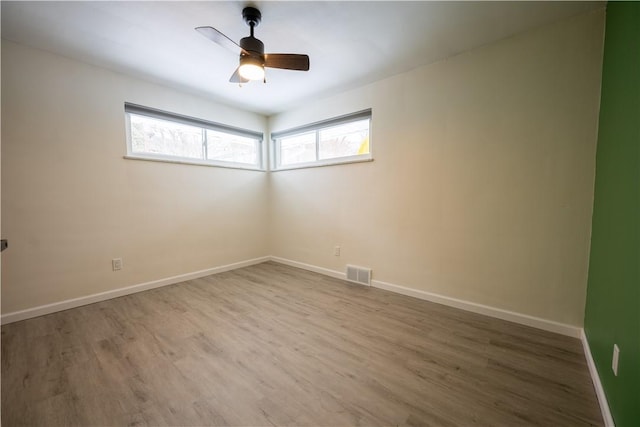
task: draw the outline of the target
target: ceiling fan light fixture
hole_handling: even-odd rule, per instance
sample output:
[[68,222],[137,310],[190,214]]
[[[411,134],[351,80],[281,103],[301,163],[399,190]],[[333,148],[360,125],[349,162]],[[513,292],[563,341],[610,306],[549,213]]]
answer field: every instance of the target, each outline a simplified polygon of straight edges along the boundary
[[261,14],[259,10],[253,7],[245,7],[242,14],[246,23],[250,28],[250,35],[241,39],[239,45],[217,29],[207,26],[196,27],[195,29],[207,38],[225,48],[239,55],[239,66],[231,76],[228,82],[242,84],[254,80],[261,80],[265,82],[265,67],[278,69],[304,71],[309,71],[309,56],[304,54],[272,53],[264,53],[264,44],[254,36],[254,30],[261,20]]
[[238,70],[241,77],[248,80],[263,80],[265,76],[265,73],[263,65],[258,59],[247,56],[240,59],[240,66]]

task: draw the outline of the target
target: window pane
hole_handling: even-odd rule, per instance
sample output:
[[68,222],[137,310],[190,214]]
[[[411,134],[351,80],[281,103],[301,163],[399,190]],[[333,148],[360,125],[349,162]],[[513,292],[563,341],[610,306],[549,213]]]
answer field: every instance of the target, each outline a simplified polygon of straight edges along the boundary
[[132,152],[173,156],[177,157],[203,159],[202,129],[196,127],[149,117],[130,114],[131,128],[131,138]]
[[352,156],[369,153],[369,119],[365,119],[321,130],[319,133],[319,159],[325,159]]
[[254,139],[211,130],[206,130],[207,144],[207,159],[212,160],[224,161],[256,165],[258,162],[258,141]]
[[289,137],[285,137],[280,140],[280,165],[286,165],[316,161],[316,152],[315,145],[316,143],[315,132],[311,132],[309,133]]

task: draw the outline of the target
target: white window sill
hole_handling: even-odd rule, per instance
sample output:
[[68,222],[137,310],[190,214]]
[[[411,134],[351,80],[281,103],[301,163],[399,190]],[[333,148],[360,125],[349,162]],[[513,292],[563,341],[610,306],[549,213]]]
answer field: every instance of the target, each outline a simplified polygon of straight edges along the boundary
[[212,161],[208,161],[193,159],[178,159],[162,157],[138,155],[127,155],[123,158],[131,160],[137,160],[167,163],[190,165],[227,168],[234,169],[250,170],[254,171],[265,172],[265,169],[260,168],[253,165],[247,165],[239,163]]
[[333,159],[316,162],[308,163],[303,163],[281,166],[270,170],[270,172],[276,172],[290,170],[311,168],[332,166],[357,163],[370,162],[374,160],[372,157],[367,157],[363,158],[351,158],[340,160]]

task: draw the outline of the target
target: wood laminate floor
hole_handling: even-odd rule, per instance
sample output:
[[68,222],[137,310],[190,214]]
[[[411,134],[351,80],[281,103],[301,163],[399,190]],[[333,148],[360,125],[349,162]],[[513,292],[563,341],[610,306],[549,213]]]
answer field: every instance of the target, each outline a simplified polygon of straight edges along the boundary
[[269,262],[33,319],[2,326],[2,426],[23,425],[246,425],[259,426],[282,425],[335,426],[360,425],[508,426],[527,425],[564,426],[599,425],[603,423],[581,345],[578,340],[463,311]]

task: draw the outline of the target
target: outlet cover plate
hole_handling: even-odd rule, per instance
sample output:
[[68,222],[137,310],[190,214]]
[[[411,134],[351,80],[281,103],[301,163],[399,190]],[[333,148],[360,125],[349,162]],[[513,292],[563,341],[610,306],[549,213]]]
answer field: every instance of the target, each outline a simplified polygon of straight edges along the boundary
[[618,367],[619,355],[620,351],[618,346],[616,345],[618,344],[614,344],[613,350],[612,365],[612,369],[616,377],[618,374]]

